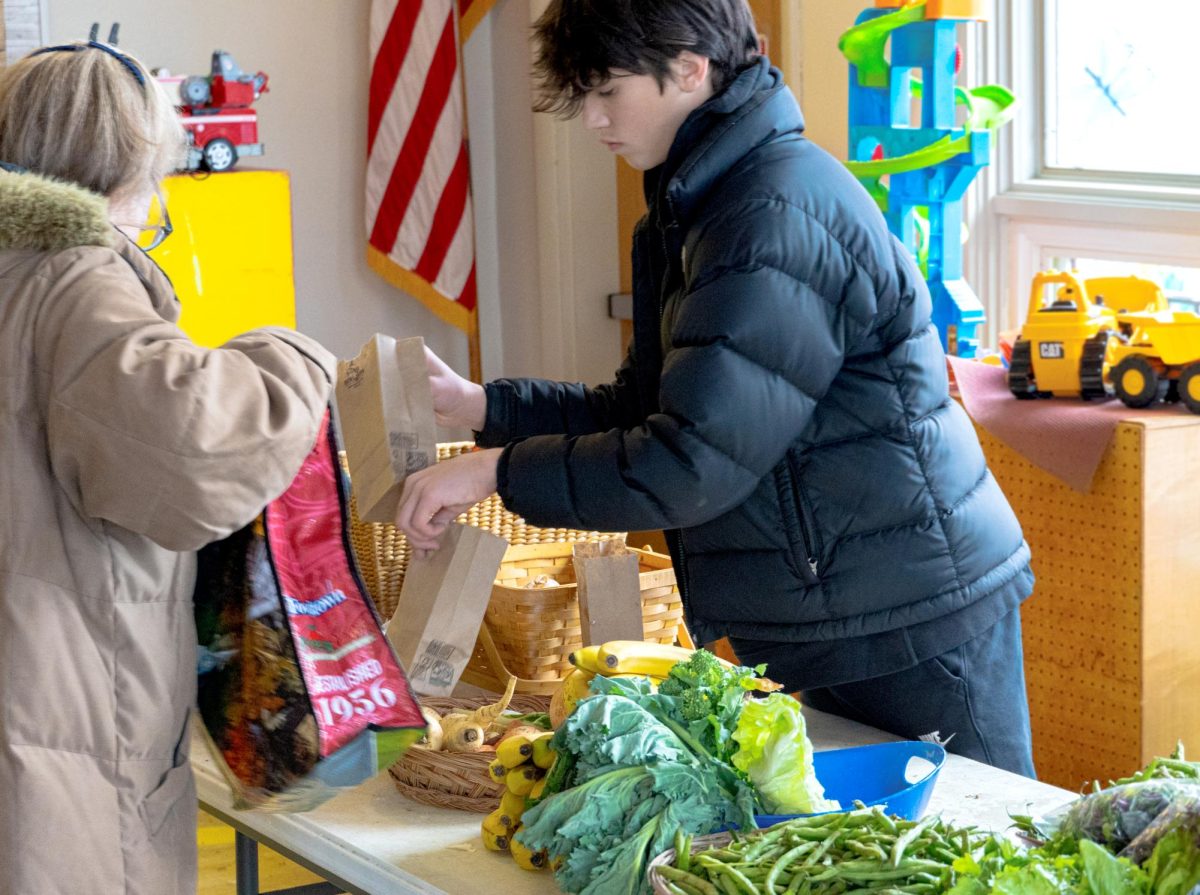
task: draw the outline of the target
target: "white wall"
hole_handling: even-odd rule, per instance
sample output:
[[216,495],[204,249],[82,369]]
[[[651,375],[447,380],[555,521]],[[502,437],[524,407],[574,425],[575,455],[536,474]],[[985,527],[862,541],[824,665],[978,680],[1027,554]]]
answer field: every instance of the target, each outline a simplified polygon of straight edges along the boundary
[[[266,155],[238,164],[288,170],[292,182],[297,325],[341,356],[351,356],[375,330],[399,336],[422,335],[432,347],[465,373],[467,352],[465,338],[371,272],[364,262],[363,175],[365,157],[368,0],[206,0],[202,3],[166,0],[151,5],[142,0],[48,0],[48,39],[54,43],[86,36],[90,23],[99,18],[103,36],[113,20],[121,22],[120,44],[152,66],[164,66],[179,74],[207,74],[213,49],[228,49],[245,70],[263,70],[270,75],[270,91],[256,103]],[[509,373],[503,352],[512,354],[514,371],[531,372],[538,368],[540,343],[530,308],[536,270],[528,89],[527,0],[503,0],[467,46],[469,112],[480,224],[479,269],[485,374]],[[498,130],[505,138],[498,152],[492,145]],[[513,305],[501,313],[500,302]]]
[[[121,44],[152,66],[164,66],[176,73],[206,74],[214,48],[229,50],[244,69],[268,72],[272,88],[257,104],[266,156],[239,164],[285,169],[292,176],[297,325],[341,356],[351,356],[374,331],[421,336],[462,373],[467,367],[466,340],[415,301],[378,279],[364,263],[363,182],[368,61],[366,57],[369,0],[161,0],[152,7],[143,0],[48,0],[47,39],[56,42],[82,37],[97,18],[105,35],[112,20],[122,22]],[[500,0],[467,43],[465,59],[472,173],[478,235],[477,254],[484,377],[542,375],[596,382],[609,378],[618,360],[618,324],[606,317],[606,294],[618,289],[617,257],[629,247],[617,244],[614,159],[585,135],[578,121],[558,122],[531,113],[529,25],[546,0]],[[845,155],[847,69],[835,43],[868,0],[793,0],[801,34],[800,79],[793,76],[812,138],[840,157]]]

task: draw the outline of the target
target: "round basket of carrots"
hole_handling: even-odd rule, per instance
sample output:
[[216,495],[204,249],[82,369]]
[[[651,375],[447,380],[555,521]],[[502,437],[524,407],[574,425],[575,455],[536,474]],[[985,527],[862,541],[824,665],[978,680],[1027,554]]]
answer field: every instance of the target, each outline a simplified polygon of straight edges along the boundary
[[514,677],[505,695],[497,702],[488,697],[421,697],[420,702],[427,724],[427,735],[388,770],[400,794],[424,804],[487,814],[494,809],[505,787],[488,773],[488,766],[495,758],[496,744],[505,736],[549,729],[548,697],[513,694]]

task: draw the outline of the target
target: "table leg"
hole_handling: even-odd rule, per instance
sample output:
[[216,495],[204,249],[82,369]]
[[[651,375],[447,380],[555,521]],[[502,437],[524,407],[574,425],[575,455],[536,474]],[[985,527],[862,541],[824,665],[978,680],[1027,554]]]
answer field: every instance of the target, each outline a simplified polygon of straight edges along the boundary
[[258,843],[252,838],[235,829],[235,849],[236,891],[237,895],[341,895],[342,889],[327,882],[314,883],[260,894],[259,886]]
[[237,895],[259,895],[258,846],[257,842],[239,831],[235,831],[235,851],[236,891]]

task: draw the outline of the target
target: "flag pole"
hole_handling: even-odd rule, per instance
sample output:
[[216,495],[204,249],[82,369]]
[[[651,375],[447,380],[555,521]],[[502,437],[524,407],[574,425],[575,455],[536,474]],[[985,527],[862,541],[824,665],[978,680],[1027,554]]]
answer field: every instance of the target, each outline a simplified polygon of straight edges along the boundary
[[[462,105],[462,130],[463,140],[468,148],[467,158],[471,157],[467,105],[466,76],[464,41],[458,0],[451,0],[452,14],[455,20],[456,46],[460,76],[459,80]],[[470,314],[468,326],[466,330],[468,345],[469,377],[473,382],[483,384],[479,316],[479,291],[476,285],[476,303]],[[475,199],[474,188],[469,188],[470,201],[472,243],[475,247],[472,264],[478,259],[478,243],[475,225]],[[471,187],[470,167],[468,165],[468,183]]]

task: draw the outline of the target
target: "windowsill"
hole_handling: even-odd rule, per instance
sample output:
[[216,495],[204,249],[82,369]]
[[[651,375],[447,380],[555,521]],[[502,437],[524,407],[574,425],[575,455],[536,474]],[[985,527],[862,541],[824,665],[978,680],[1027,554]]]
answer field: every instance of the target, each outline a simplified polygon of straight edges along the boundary
[[1121,226],[1135,229],[1200,231],[1200,189],[1161,186],[1154,184],[1038,178],[1019,183],[994,197],[992,208],[1000,216]]

